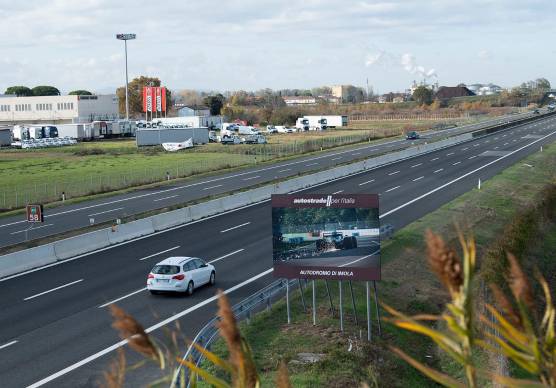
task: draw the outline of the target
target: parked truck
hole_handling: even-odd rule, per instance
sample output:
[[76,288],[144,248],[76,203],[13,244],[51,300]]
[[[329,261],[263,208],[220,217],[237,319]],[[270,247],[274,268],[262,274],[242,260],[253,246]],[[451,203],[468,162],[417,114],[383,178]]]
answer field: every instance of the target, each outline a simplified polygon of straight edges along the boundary
[[303,131],[308,131],[310,128],[310,124],[308,119],[304,117],[301,117],[296,120],[296,124],[295,126],[298,130]]

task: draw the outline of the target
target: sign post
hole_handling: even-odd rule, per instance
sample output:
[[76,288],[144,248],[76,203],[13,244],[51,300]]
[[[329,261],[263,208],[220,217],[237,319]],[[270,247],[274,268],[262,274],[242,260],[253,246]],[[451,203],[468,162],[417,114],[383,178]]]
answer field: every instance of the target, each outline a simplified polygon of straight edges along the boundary
[[39,204],[33,205],[26,205],[26,220],[31,226],[25,230],[25,241],[29,241],[29,232],[33,227],[35,223],[43,223],[44,221],[43,206]]

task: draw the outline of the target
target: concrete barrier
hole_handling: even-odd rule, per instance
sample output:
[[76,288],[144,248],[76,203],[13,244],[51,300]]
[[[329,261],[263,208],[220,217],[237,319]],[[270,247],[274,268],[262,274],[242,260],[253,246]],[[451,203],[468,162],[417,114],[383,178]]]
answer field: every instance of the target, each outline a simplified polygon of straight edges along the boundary
[[160,214],[151,217],[154,231],[158,231],[170,228],[181,224],[187,221],[187,208],[183,208]]
[[35,268],[54,263],[57,259],[54,253],[54,248],[52,244],[47,244],[42,246],[32,248],[22,251],[0,256],[0,278]]
[[6,276],[62,260],[122,242],[197,220],[223,212],[269,199],[272,193],[286,193],[307,188],[319,184],[367,170],[382,165],[416,156],[469,140],[474,137],[472,133],[467,133],[433,143],[418,146],[368,159],[358,162],[303,176],[201,203],[117,226],[114,231],[109,228],[62,240],[56,242],[6,255],[0,257],[0,277]]
[[81,254],[89,252],[93,250],[100,249],[108,246],[111,244],[108,237],[109,229],[103,229],[57,241],[52,243],[55,256],[58,260],[62,260],[77,256]]
[[116,226],[115,231],[108,229],[108,237],[110,244],[116,244],[128,240],[146,235],[151,234],[155,232],[153,225],[152,216],[147,218],[138,220],[120,225]]

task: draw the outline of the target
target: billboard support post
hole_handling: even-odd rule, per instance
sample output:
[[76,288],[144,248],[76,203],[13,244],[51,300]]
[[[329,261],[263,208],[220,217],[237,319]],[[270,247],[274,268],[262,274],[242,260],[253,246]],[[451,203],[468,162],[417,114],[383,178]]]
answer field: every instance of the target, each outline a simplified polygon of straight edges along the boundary
[[356,325],[358,325],[358,322],[357,313],[355,301],[354,294],[353,290],[352,281],[349,281],[349,284],[351,296],[352,304],[354,312],[354,316]]
[[381,325],[378,300],[378,295],[377,290],[376,281],[373,281],[374,295],[375,301],[375,305],[377,317],[378,329],[378,333],[380,337],[381,335]]
[[342,289],[342,282],[343,281],[339,280],[339,306],[340,324],[340,329],[343,333],[344,330],[343,325],[343,303],[342,298],[343,294]]
[[298,279],[298,281],[301,297],[302,304],[303,306],[304,312],[306,312],[306,305],[304,297],[304,292],[302,284],[301,279]]
[[334,315],[334,309],[332,299],[328,282],[328,280],[325,280],[325,284],[328,297],[330,306],[330,310],[333,318]]
[[290,304],[289,293],[289,279],[286,279],[286,298],[287,316],[287,323],[290,324],[291,322]]
[[372,327],[371,316],[370,297],[371,299],[370,292],[370,286],[369,281],[365,281],[366,289],[366,299],[367,327],[367,339],[370,343],[371,341],[371,329]]
[[316,301],[315,284],[315,280],[312,280],[312,308],[313,322],[313,326],[316,326]]

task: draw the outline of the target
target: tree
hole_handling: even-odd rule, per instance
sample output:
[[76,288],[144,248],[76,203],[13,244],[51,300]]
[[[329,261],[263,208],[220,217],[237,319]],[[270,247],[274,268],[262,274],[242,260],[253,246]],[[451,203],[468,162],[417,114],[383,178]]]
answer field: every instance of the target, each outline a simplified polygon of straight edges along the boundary
[[541,90],[546,91],[550,90],[551,88],[550,82],[545,78],[539,78],[535,80],[537,89]]
[[214,116],[216,115],[220,115],[222,107],[223,107],[225,99],[223,95],[219,93],[217,95],[205,97],[204,101],[203,101],[206,106],[208,106],[210,110],[210,114]]
[[[130,115],[143,114],[142,95],[144,86],[151,86],[160,87],[161,83],[160,78],[141,76],[133,79],[128,85],[128,97],[129,111]],[[119,99],[119,110],[120,114],[125,114],[125,86],[117,88],[116,93]],[[168,111],[172,105],[170,89],[166,88],[166,110]]]
[[195,90],[188,89],[184,89],[180,91],[179,92],[177,98],[179,101],[187,106],[198,106],[202,104],[203,104],[203,98],[199,92]]
[[61,94],[59,90],[55,87],[46,85],[40,85],[42,86],[37,86],[32,89],[33,95],[36,96],[56,96]]
[[425,104],[428,105],[432,103],[432,91],[428,88],[427,87],[423,85],[416,88],[413,94],[413,98],[417,103],[421,105]]
[[75,90],[70,92],[69,91],[68,95],[91,95],[93,94],[89,91],[85,90]]
[[29,88],[25,86],[11,86],[6,89],[5,94],[10,95],[15,95],[19,97],[26,96],[33,96],[33,91]]

